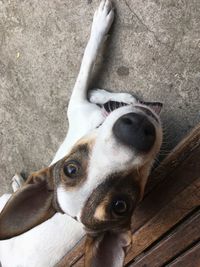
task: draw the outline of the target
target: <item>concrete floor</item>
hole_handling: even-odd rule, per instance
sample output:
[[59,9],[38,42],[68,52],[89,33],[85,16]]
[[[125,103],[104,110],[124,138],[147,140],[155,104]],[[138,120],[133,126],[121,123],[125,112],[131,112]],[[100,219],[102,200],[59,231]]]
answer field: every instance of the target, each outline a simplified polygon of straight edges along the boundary
[[[62,141],[67,130],[66,115],[67,103],[76,78],[84,48],[86,44],[94,11],[100,1],[84,0],[28,0],[0,0],[0,147],[0,182],[1,186],[0,193],[10,189],[10,178],[17,172],[29,173],[49,164],[58,146]],[[162,153],[166,153],[196,124],[200,121],[199,97],[200,91],[200,0],[113,0],[116,10],[116,17],[106,52],[103,57],[101,72],[98,78],[96,86],[103,88],[111,88],[116,91],[130,91],[137,94],[147,100],[158,100],[164,102],[162,117],[165,131],[165,143]],[[100,66],[100,61],[96,64]]]

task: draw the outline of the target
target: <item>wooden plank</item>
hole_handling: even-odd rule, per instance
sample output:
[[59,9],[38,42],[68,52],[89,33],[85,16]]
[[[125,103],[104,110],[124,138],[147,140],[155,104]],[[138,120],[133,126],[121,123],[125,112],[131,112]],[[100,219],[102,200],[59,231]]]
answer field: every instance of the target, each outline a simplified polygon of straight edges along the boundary
[[155,185],[159,183],[163,180],[166,179],[166,174],[169,175],[197,149],[200,145],[200,124],[198,124],[193,130],[189,132],[186,136],[169,154],[154,171],[153,171],[148,180],[146,191],[147,192],[151,191]]
[[199,267],[200,265],[200,242],[197,243],[199,244],[197,244],[183,254],[177,258],[171,263],[168,264],[164,267]]
[[151,193],[147,194],[141,203],[136,209],[133,216],[132,225],[133,232],[137,231],[138,229],[148,221],[165,206],[169,202],[178,194],[199,177],[200,177],[200,164],[196,164],[196,159],[200,157],[200,147],[198,147],[188,156],[186,160],[181,163],[175,168],[173,172],[169,174],[166,171],[165,175],[165,179],[158,185],[154,189]]
[[139,257],[133,263],[128,266],[133,267],[141,267],[145,266],[152,267],[156,267],[163,266],[167,262],[168,262],[182,251],[183,251],[188,247],[193,244],[200,239],[200,209],[196,212],[190,217],[185,221],[179,225],[169,234],[149,250]]
[[64,256],[54,267],[66,267],[71,266],[79,261],[79,259],[83,258],[84,246],[85,242],[85,238],[84,238],[66,255],[68,256]]
[[[185,216],[199,204],[199,193],[197,189],[195,190],[196,186],[199,186],[199,179],[194,185],[188,186],[200,177],[200,164],[196,164],[196,159],[200,157],[200,124],[192,131],[192,133],[185,138],[169,155],[158,168],[155,169],[151,175],[151,182],[148,188],[145,199],[143,201],[137,208],[133,217],[133,246],[134,250],[131,250],[127,257],[126,262],[130,262],[130,260],[138,255],[154,241]],[[84,245],[83,240],[79,245],[67,255],[66,266],[83,266],[83,256],[82,258]],[[155,229],[156,230],[152,240],[148,239],[147,242],[144,242],[148,234],[152,235]],[[158,229],[155,227],[159,225],[163,226]],[[174,217],[173,212],[177,210],[177,212]],[[153,191],[151,189],[156,186]],[[143,246],[139,244],[142,242]],[[180,196],[177,195],[181,192]]]
[[160,210],[154,217],[141,227],[138,231],[134,233],[132,238],[133,244],[131,249],[128,254],[126,258],[126,264],[128,263],[137,256],[144,250],[148,248],[151,244],[159,238],[182,219],[190,212],[199,206],[200,206],[200,178],[192,184],[179,194],[169,203]]

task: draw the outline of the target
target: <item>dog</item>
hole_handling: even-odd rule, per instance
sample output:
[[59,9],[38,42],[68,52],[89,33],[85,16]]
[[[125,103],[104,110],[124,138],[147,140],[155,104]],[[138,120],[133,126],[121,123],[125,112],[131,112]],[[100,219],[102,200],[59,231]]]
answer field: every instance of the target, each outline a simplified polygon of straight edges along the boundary
[[99,89],[89,90],[89,86],[96,57],[105,40],[114,18],[114,10],[110,0],[102,0],[94,15],[90,37],[84,53],[79,73],[69,102],[67,114],[69,123],[69,128],[66,138],[58,150],[49,167],[34,173],[30,175],[25,183],[19,175],[13,178],[12,184],[15,194],[4,194],[0,200],[0,261],[3,267],[48,267],[55,266],[86,234],[85,255],[85,266],[100,266],[119,267],[123,266],[126,250],[131,244],[131,235],[130,228],[132,215],[135,207],[142,198],[148,177],[156,156],[159,152],[162,141],[162,126],[159,116],[162,106],[160,102],[143,102],[128,93],[113,93],[109,91]]

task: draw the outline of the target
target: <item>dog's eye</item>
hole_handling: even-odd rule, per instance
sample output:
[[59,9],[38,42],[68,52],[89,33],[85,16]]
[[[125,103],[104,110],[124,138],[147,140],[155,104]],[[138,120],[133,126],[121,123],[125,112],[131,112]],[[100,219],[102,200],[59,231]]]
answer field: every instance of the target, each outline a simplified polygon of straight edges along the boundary
[[65,175],[71,178],[73,178],[77,176],[79,172],[80,167],[78,163],[76,162],[69,162],[65,164],[63,170]]
[[115,214],[119,215],[123,215],[127,212],[128,208],[127,202],[125,200],[121,199],[116,199],[118,200],[113,201],[112,206],[112,210],[113,210]]

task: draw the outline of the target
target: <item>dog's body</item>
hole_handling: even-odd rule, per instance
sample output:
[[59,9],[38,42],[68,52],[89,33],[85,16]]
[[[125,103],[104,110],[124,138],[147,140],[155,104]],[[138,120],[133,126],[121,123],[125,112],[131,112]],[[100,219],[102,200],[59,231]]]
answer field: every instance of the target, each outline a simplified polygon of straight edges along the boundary
[[[63,186],[58,185],[57,190],[57,199],[60,207],[66,214],[56,213],[53,217],[34,228],[18,236],[11,239],[0,241],[0,261],[3,267],[49,267],[53,266],[82,239],[85,234],[83,223],[90,230],[90,223],[82,214],[85,207],[79,204],[86,203],[90,197],[91,193],[104,182],[106,174],[123,172],[125,165],[127,170],[136,168],[139,172],[141,166],[146,166],[141,171],[143,178],[139,181],[140,191],[140,197],[142,196],[149,172],[156,154],[159,150],[162,138],[162,132],[159,120],[155,110],[148,108],[131,95],[126,93],[111,93],[104,90],[95,89],[91,92],[88,100],[87,94],[91,75],[97,54],[104,41],[106,35],[112,23],[114,15],[110,1],[102,1],[99,8],[96,12],[94,18],[90,38],[86,48],[78,77],[73,91],[68,108],[69,131],[63,143],[58,150],[50,166],[50,168],[72,151],[75,146],[85,143],[95,144],[89,159],[90,165],[87,169],[93,179],[89,178],[76,191],[70,190],[66,196]],[[113,137],[105,135],[106,130],[102,130],[99,139],[99,130],[102,126],[106,129],[110,129],[115,120],[131,112],[138,113],[138,109],[145,112],[147,117],[149,112],[151,117],[158,121],[153,123],[156,129],[156,136],[150,152],[148,148],[141,148],[149,152],[144,156],[139,155],[136,159],[136,153],[123,148],[116,161],[113,155],[117,153],[121,146],[121,140],[117,144],[117,151],[115,146],[116,140],[113,142]],[[0,197],[0,211],[2,210],[9,199],[11,195],[7,194]],[[95,211],[95,215],[98,219],[105,215],[100,206]],[[122,107],[117,110],[112,104],[120,103]],[[105,174],[99,177],[96,171],[104,170]],[[16,182],[20,182],[18,177],[13,180],[13,186],[16,187]],[[109,148],[100,144],[105,141],[110,144]],[[113,266],[121,266],[121,260],[120,263]],[[132,165],[129,168],[130,160]],[[105,103],[109,103],[107,107]]]

